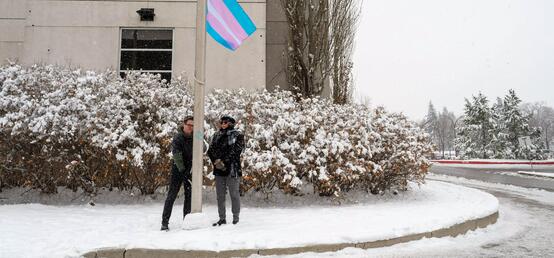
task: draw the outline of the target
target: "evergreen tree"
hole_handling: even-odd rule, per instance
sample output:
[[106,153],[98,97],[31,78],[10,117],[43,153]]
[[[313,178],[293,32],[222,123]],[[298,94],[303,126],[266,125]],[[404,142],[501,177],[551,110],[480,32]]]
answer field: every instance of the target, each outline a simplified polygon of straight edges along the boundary
[[[511,150],[512,154],[505,158],[528,159],[541,159],[541,151],[540,130],[536,128],[530,128],[529,124],[530,116],[528,115],[524,115],[520,108],[521,100],[512,88],[504,98],[502,110],[502,119],[505,124],[505,130],[507,143],[507,147]],[[532,146],[520,145],[519,140],[520,137],[527,137],[531,137],[532,142]]]
[[540,129],[541,137],[542,141],[541,145],[543,146],[545,150],[550,150],[552,156],[552,150],[554,150],[554,142],[551,140],[554,139],[554,108],[547,106],[546,103],[540,102],[534,103],[525,103],[521,105],[523,113],[530,117],[529,124],[531,128],[535,127]]
[[427,115],[425,117],[423,125],[423,130],[430,135],[431,139],[434,144],[439,145],[438,140],[438,116],[434,106],[431,101],[429,103]]
[[491,139],[492,139],[491,134],[494,132],[495,128],[492,118],[492,111],[488,104],[488,100],[481,92],[477,96],[473,96],[471,102],[466,99],[464,111],[464,116],[462,122],[462,126],[458,133],[458,136],[456,140],[456,146],[460,151],[463,158],[489,158],[493,152],[490,151]]
[[502,114],[504,106],[503,99],[498,97],[496,103],[493,104],[492,108],[491,119],[493,126],[491,136],[491,141],[490,146],[492,154],[490,158],[501,159],[514,159],[513,152],[508,146],[508,135],[504,132],[506,131],[505,127],[504,118]]
[[[498,97],[496,102],[490,108],[486,97],[480,93],[470,101],[466,99],[464,114],[461,127],[455,140],[455,144],[460,153],[463,158],[485,158],[508,159],[544,159],[546,155],[543,154],[544,143],[541,139],[541,132],[540,128],[530,127],[529,122],[532,116],[523,112],[520,106],[522,101],[516,94],[514,90],[509,90],[508,94],[502,99]],[[531,137],[531,144],[520,144],[520,137]]]

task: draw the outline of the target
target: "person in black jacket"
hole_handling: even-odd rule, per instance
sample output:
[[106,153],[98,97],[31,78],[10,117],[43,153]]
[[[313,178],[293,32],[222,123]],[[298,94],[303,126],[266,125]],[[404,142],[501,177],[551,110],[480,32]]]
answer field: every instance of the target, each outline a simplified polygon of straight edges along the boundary
[[168,225],[174,203],[182,183],[184,186],[184,197],[183,220],[191,211],[191,183],[192,177],[191,170],[192,166],[193,126],[193,116],[186,116],[182,125],[178,128],[177,133],[174,137],[172,143],[172,153],[173,157],[170,184],[162,216],[162,223],[161,230],[169,230]]
[[233,218],[233,224],[239,223],[240,207],[240,193],[239,195],[240,180],[242,176],[240,156],[244,148],[244,135],[239,131],[235,130],[235,119],[229,116],[223,116],[220,120],[220,130],[214,134],[211,145],[208,150],[208,155],[214,167],[214,172],[216,184],[216,191],[218,207],[219,219],[213,226],[219,226],[226,223],[226,214],[225,201],[227,189],[229,189],[229,193],[231,197]]

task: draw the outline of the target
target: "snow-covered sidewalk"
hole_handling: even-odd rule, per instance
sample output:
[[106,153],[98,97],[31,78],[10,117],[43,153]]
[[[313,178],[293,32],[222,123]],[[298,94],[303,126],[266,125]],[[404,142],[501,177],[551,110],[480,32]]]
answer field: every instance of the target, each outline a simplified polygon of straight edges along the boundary
[[[332,206],[316,206],[289,208],[265,208],[243,207],[241,214],[241,222],[237,225],[227,225],[216,228],[203,224],[200,229],[188,230],[182,229],[180,219],[182,212],[182,206],[176,206],[170,224],[171,232],[159,232],[162,204],[112,206],[108,205],[84,206],[50,206],[35,204],[0,206],[0,257],[53,257],[76,256],[98,248],[108,247],[207,250],[225,250],[293,247],[320,244],[348,243],[365,242],[387,239],[446,228],[462,222],[487,216],[498,210],[498,200],[492,195],[473,189],[441,182],[429,181],[427,184],[396,196],[384,197],[367,196],[356,205]],[[216,206],[205,206],[203,210],[210,218],[217,218]]]

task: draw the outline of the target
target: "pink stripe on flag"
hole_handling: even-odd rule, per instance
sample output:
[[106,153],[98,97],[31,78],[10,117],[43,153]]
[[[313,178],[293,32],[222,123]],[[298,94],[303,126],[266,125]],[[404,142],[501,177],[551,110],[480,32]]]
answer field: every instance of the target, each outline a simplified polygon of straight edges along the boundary
[[230,11],[223,1],[224,0],[209,0],[223,19],[226,23],[227,25],[232,31],[241,41],[245,40],[248,36],[233,14]]
[[234,49],[238,48],[239,44],[233,37],[233,36],[229,34],[225,28],[213,15],[208,12],[207,15],[207,23],[208,21],[211,27],[226,41],[227,41],[230,46]]

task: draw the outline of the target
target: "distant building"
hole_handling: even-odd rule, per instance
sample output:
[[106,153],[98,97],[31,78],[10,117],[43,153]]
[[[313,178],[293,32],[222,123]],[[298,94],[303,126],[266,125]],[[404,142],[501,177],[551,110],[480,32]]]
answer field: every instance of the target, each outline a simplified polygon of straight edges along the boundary
[[[37,63],[66,65],[101,71],[110,68],[120,71],[131,70],[139,70],[159,73],[166,78],[186,73],[190,80],[194,71],[195,29],[196,1],[190,0],[0,0],[0,63],[5,64],[9,58],[25,65]],[[232,52],[219,45],[208,36],[207,59],[207,89],[220,88],[272,89],[277,85],[287,88],[283,65],[287,33],[285,20],[279,0],[241,0],[241,4],[259,29],[236,52]],[[137,11],[145,8],[154,8],[154,21],[141,21],[141,17]]]

